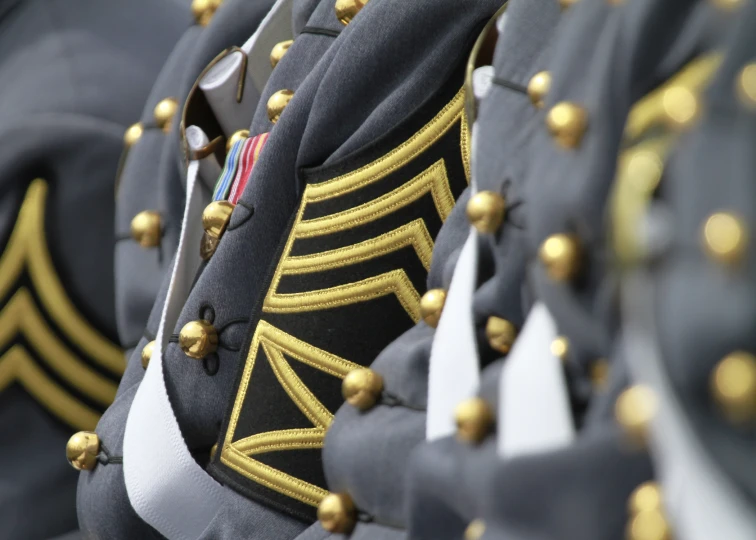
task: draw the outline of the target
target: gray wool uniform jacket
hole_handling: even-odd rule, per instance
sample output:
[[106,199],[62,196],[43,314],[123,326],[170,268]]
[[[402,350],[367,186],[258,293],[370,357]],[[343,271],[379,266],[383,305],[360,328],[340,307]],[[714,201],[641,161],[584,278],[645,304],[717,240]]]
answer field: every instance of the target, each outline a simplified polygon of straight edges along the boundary
[[0,446],[0,537],[11,539],[45,539],[76,529],[75,492],[78,474],[65,463],[65,442],[76,429],[93,429],[102,413],[112,401],[125,363],[116,331],[113,283],[114,182],[126,128],[141,108],[152,83],[184,23],[184,10],[171,0],[127,2],[6,0],[0,3],[0,317],[4,330],[0,339],[0,428],[3,440]]
[[649,420],[650,451],[659,484],[665,519],[677,537],[694,539],[716,536],[739,539],[756,535],[755,475],[753,466],[746,456],[752,454],[754,371],[752,230],[754,226],[753,184],[754,86],[748,75],[753,65],[753,26],[756,15],[753,4],[710,5],[709,17],[716,18],[718,29],[686,67],[696,80],[682,83],[691,93],[695,113],[678,129],[665,133],[675,141],[670,152],[664,146],[653,148],[663,166],[646,191],[628,191],[628,168],[620,168],[616,187],[637,209],[636,220],[656,224],[644,230],[625,227],[630,217],[614,207],[611,215],[618,228],[628,233],[614,239],[614,249],[621,261],[621,326],[623,345],[633,383],[646,389],[656,408]]
[[[315,516],[315,506],[331,490],[354,489],[338,478],[338,466],[323,473],[318,438],[312,446],[306,437],[320,437],[340,403],[340,378],[361,365],[369,365],[386,345],[420,319],[419,296],[425,291],[433,240],[445,219],[459,219],[452,207],[468,183],[469,142],[463,109],[462,74],[472,41],[500,3],[491,1],[471,7],[445,1],[430,10],[418,5],[386,1],[368,4],[347,26],[338,21],[331,2],[320,2],[271,76],[249,127],[251,136],[271,132],[214,255],[201,268],[161,354],[167,393],[185,445],[196,462],[222,484],[220,511],[197,537],[294,538]],[[83,528],[93,536],[124,537],[155,534],[133,509],[124,482],[124,466],[104,456],[98,467],[80,476],[79,509]],[[130,459],[122,447],[144,371],[139,355],[147,339],[142,339],[131,359],[117,399],[98,426],[97,433],[111,455]],[[187,324],[202,319],[217,331],[217,348],[198,361],[188,357],[180,335]],[[356,530],[381,526],[391,529],[404,525],[396,509],[374,506],[353,484],[361,520]],[[275,125],[270,122],[266,104],[283,90],[292,90],[293,96]],[[168,288],[165,281],[147,328],[155,323]],[[423,19],[434,32],[418,34],[410,21]],[[414,421],[409,443],[422,432],[422,425]],[[431,270],[431,284],[443,283],[439,270]],[[148,380],[158,358],[154,353],[146,371]],[[290,445],[286,452],[276,451],[280,444]]]
[[[503,433],[493,434],[476,445],[448,438],[417,449],[410,468],[409,510],[412,538],[459,538],[468,526],[466,538],[618,538],[638,524],[627,510],[634,489],[653,476],[646,452],[631,443],[615,421],[615,401],[631,381],[631,354],[622,348],[618,335],[617,277],[607,263],[606,217],[624,126],[640,126],[639,135],[664,122],[658,111],[652,123],[637,121],[648,108],[639,104],[654,99],[654,89],[682,70],[688,61],[716,43],[722,18],[708,5],[686,6],[673,2],[639,2],[619,8],[602,2],[583,0],[564,13],[545,67],[553,76],[535,131],[528,141],[527,169],[506,193],[508,203],[513,198],[524,207],[521,224],[526,233],[522,249],[528,269],[525,303],[543,302],[552,315],[560,337],[558,349],[570,398],[569,407],[577,432],[572,444],[502,459],[498,454]],[[512,247],[506,243],[506,227],[517,225],[514,216],[492,245],[496,262],[495,277],[480,287],[474,306],[476,320],[484,323],[486,303],[505,311],[512,301],[504,293],[494,294],[494,284],[503,280],[516,290],[518,283],[511,281]],[[541,254],[543,242],[554,233],[569,233],[581,246],[581,273],[567,280],[550,274]],[[548,112],[560,102],[575,103],[587,113],[577,144],[560,145],[548,128]],[[507,368],[505,357],[483,371],[480,394],[492,411],[501,411],[500,379]],[[501,91],[495,88],[483,103],[478,132],[486,142],[503,140],[503,136],[484,136],[486,130],[502,124],[495,122]],[[478,156],[483,171],[490,162],[490,172],[476,177],[479,186],[495,180],[508,165],[496,163],[497,152]],[[486,342],[480,344],[481,360],[485,359]],[[505,27],[502,54],[510,27]],[[638,58],[635,64],[621,58]]]

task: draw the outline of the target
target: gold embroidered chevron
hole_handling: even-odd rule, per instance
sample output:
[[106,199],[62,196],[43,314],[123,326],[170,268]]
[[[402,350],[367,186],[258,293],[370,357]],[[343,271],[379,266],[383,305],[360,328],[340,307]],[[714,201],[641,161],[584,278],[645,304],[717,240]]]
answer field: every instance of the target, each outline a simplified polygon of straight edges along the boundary
[[425,289],[436,234],[469,180],[469,145],[463,107],[464,93],[460,90],[441,110],[381,156],[345,174],[327,177],[327,171],[309,175],[300,203],[262,305],[250,344],[220,453],[220,464],[238,475],[242,490],[290,509],[294,514],[307,514],[327,495],[319,454],[328,427],[341,401],[340,382],[351,370],[370,364],[385,346],[420,319],[419,301]]

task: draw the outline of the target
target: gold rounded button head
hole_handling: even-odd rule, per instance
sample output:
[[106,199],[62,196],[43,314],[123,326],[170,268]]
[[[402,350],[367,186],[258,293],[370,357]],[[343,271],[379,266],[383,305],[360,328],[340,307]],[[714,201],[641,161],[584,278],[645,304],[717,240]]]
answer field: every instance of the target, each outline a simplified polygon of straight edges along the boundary
[[339,494],[331,493],[324,498],[318,506],[317,515],[319,521],[321,525],[326,531],[337,534],[349,534],[353,529],[356,523],[356,509],[352,500],[348,494]]
[[206,233],[216,239],[222,236],[228,224],[235,205],[227,201],[212,201],[204,210],[202,216],[202,226]]
[[293,91],[287,89],[283,89],[276,92],[270,97],[267,103],[267,111],[269,119],[273,124],[277,123],[284,110],[294,95]]
[[383,389],[383,379],[381,375],[370,369],[366,368],[358,368],[348,373],[344,379],[342,385],[342,393],[345,400],[351,405],[360,410],[364,411],[373,407],[379,398]]
[[270,59],[271,65],[274,69],[276,66],[287,52],[290,47],[293,43],[293,40],[287,40],[278,43],[274,46],[270,54]]
[[157,104],[154,110],[154,116],[157,126],[165,132],[170,132],[172,121],[178,110],[178,101],[174,98],[170,97],[162,100]]
[[667,122],[672,128],[685,128],[689,126],[698,118],[700,111],[699,101],[697,95],[690,89],[684,86],[673,86],[664,91],[662,98],[662,104]]
[[146,210],[139,213],[132,219],[130,227],[132,238],[144,248],[150,248],[158,246],[160,242],[161,232],[161,222],[159,213],[151,210]]
[[464,536],[464,540],[478,540],[482,537],[485,532],[486,528],[484,520],[479,519],[474,519],[468,526],[465,531]]
[[369,0],[337,0],[334,7],[337,19],[343,24],[347,25],[367,3]]
[[756,109],[756,63],[751,63],[744,66],[738,75],[736,83],[736,93],[739,100],[745,107],[752,110]]
[[728,355],[718,363],[711,376],[711,388],[715,400],[723,412],[732,422],[741,423],[753,420],[756,415],[756,356],[743,351],[737,351]]
[[486,334],[490,347],[494,350],[502,354],[507,354],[510,350],[516,338],[517,332],[516,328],[512,323],[505,319],[494,316],[490,316],[486,325]]
[[728,264],[736,263],[741,259],[745,252],[747,244],[747,230],[742,220],[731,213],[713,213],[705,222],[702,233],[704,246],[707,254],[716,261]]
[[641,511],[631,519],[628,524],[626,536],[627,540],[672,540],[671,531],[668,523],[663,513],[659,510]]
[[530,80],[527,87],[527,92],[530,99],[534,106],[538,108],[543,108],[544,104],[544,100],[550,88],[551,82],[551,74],[547,71],[542,71],[535,74]]
[[662,506],[662,497],[660,488],[657,482],[650,481],[642,484],[635,489],[631,495],[628,502],[628,510],[631,515],[634,515],[644,511],[648,511],[661,510]]
[[539,251],[539,256],[542,263],[545,267],[546,271],[550,278],[556,281],[569,281],[574,279],[578,275],[581,264],[581,249],[577,238],[573,235],[559,233],[548,237],[543,243]]
[[68,440],[66,447],[66,456],[70,464],[76,469],[80,471],[85,470],[93,470],[97,463],[97,456],[100,450],[100,443],[98,435],[95,432],[83,431],[75,434]]
[[564,361],[566,360],[569,352],[569,339],[565,336],[559,336],[553,340],[550,346],[550,351],[552,355],[561,360]]
[[547,128],[559,145],[565,148],[570,149],[578,147],[587,128],[588,119],[585,109],[573,103],[567,102],[560,102],[550,109],[546,117]]
[[152,355],[154,351],[154,348],[156,343],[154,340],[147,343],[143,348],[141,352],[141,364],[144,369],[147,369]]
[[576,4],[579,0],[558,0],[560,8],[563,10],[567,9],[571,7]]
[[506,207],[506,202],[504,198],[495,192],[489,191],[481,191],[472,197],[467,204],[466,211],[469,222],[482,234],[491,234],[496,232],[500,227],[505,215]]
[[455,408],[455,417],[457,428],[457,438],[463,441],[477,444],[482,441],[491,430],[494,422],[494,416],[489,406],[485,400],[475,397],[462,402]]
[[138,122],[129,127],[124,134],[124,143],[127,148],[132,146],[142,137],[144,129],[142,124]]
[[615,403],[615,418],[620,426],[634,443],[645,443],[648,427],[657,410],[657,398],[651,389],[642,385],[636,385],[625,390],[620,394]]
[[217,350],[218,338],[216,329],[206,320],[198,320],[187,323],[182,329],[179,335],[179,346],[186,355],[192,358],[201,359]]
[[231,148],[238,142],[245,139],[249,138],[249,131],[245,129],[239,130],[233,133],[228,139],[226,143],[226,153],[230,152]]
[[197,23],[202,26],[207,26],[210,22],[213,16],[222,3],[222,0],[193,0],[191,7],[194,18]]
[[421,298],[420,307],[421,316],[427,325],[435,329],[439,323],[446,299],[446,291],[442,289],[431,289]]

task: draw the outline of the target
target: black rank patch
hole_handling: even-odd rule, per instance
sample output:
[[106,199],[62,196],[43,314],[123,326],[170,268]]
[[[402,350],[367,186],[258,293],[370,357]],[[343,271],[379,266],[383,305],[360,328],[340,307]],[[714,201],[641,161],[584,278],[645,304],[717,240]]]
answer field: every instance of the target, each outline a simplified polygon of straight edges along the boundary
[[101,414],[114,399],[125,362],[122,350],[101,334],[80,314],[69,297],[56,271],[46,242],[45,227],[45,208],[48,186],[44,180],[37,179],[30,184],[20,208],[14,228],[6,242],[0,260],[0,392],[17,383],[56,418],[74,429],[93,430]]
[[306,186],[281,251],[266,294],[253,317],[243,369],[211,471],[219,479],[248,496],[303,519],[314,520],[317,505],[327,494],[320,452],[327,429],[342,402],[341,381],[351,370],[369,365],[387,345],[420,320],[420,299],[425,290],[436,235],[469,181],[469,135],[464,109],[464,92],[457,85],[427,103],[401,125],[365,149],[336,164],[304,171]]

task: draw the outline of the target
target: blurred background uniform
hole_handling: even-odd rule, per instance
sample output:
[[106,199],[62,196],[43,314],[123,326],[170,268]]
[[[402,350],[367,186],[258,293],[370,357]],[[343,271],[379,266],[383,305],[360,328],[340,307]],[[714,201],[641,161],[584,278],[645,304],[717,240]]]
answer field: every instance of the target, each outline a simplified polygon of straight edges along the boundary
[[0,3],[0,294],[0,535],[4,539],[45,539],[77,529],[75,502],[77,475],[59,453],[73,429],[92,429],[115,395],[125,362],[116,331],[113,280],[114,179],[123,148],[125,130],[142,108],[148,92],[163,62],[189,17],[188,9],[171,0],[121,2],[94,0],[11,0]]

